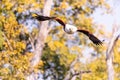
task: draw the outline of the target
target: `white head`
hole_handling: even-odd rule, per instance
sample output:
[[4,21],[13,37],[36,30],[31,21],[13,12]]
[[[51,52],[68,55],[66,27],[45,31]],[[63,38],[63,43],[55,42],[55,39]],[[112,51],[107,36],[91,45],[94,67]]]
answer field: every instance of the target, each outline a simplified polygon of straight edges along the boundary
[[72,34],[76,32],[77,31],[77,27],[74,26],[69,24],[66,24],[65,27],[65,32],[69,34]]

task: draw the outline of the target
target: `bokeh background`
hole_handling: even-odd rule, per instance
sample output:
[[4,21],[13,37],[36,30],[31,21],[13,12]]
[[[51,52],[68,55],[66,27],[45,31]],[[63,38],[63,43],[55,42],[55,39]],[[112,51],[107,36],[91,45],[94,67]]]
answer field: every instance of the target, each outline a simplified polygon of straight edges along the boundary
[[[120,32],[120,0],[0,0],[0,79],[3,80],[120,80],[120,38],[119,40]],[[57,22],[53,20],[48,21],[40,22],[33,18],[32,14],[36,13],[41,15],[58,17],[66,23],[73,25],[82,29],[85,29],[89,31],[99,38],[103,43],[103,45],[97,46],[92,43],[88,38],[88,37],[83,34],[79,33],[71,34],[72,35],[67,34],[63,31],[63,27]]]

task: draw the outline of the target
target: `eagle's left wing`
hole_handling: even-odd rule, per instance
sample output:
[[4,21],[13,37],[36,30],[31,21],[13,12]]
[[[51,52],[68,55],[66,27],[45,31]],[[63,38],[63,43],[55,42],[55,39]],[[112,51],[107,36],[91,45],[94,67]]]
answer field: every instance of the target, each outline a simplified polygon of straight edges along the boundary
[[81,29],[77,30],[77,31],[82,33],[88,36],[91,41],[95,44],[97,45],[101,45],[102,43],[100,40],[88,31],[86,30],[82,30]]

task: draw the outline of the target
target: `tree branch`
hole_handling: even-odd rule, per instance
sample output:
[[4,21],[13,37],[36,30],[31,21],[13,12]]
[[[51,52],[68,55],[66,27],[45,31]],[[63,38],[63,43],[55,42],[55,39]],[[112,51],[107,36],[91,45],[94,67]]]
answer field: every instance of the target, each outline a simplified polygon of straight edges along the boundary
[[90,73],[92,72],[90,70],[86,71],[83,71],[77,72],[74,74],[72,74],[72,78],[73,77],[81,74]]
[[[36,41],[37,41],[34,47],[35,48],[34,51],[34,55],[30,62],[31,62],[31,71],[32,71],[31,75],[27,76],[27,80],[37,80],[37,78],[35,78],[34,68],[39,62],[41,58],[43,49],[44,48],[44,44],[48,34],[48,21],[41,22],[41,25],[39,27],[39,31]],[[43,15],[49,16],[50,15],[51,7],[53,0],[45,0],[45,2],[43,10]]]
[[[48,33],[48,21],[43,21],[45,22],[41,22],[41,26],[39,28],[39,32],[37,38],[37,42],[35,46],[34,55],[31,61],[31,65],[32,67],[36,66],[39,62],[41,58],[43,47],[44,49],[44,43],[47,37]],[[53,0],[46,0],[45,4],[44,5],[43,11],[43,15],[45,15],[49,16],[50,15],[51,7]]]
[[5,39],[6,40],[10,50],[13,51],[13,47],[12,47],[10,42],[6,35],[5,35],[3,31],[2,34]]
[[29,34],[29,40],[31,44],[33,51],[35,50],[34,42],[36,41],[32,38],[32,37],[30,33]]
[[116,28],[116,26],[114,27],[115,29],[114,28],[115,32],[114,30],[113,35],[108,45],[108,47],[106,51],[106,60],[107,68],[108,76],[108,80],[114,80],[114,70],[112,62],[113,54],[112,52],[117,41],[120,35],[120,28]]

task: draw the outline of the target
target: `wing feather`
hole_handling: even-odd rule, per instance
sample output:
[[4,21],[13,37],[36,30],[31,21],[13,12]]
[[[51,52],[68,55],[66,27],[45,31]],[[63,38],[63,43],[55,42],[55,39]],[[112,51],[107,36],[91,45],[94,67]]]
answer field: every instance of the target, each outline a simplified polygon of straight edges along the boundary
[[95,44],[97,45],[101,45],[102,43],[100,40],[88,31],[84,30],[77,30],[77,31],[82,33],[88,36],[91,41]]
[[51,17],[39,15],[36,14],[36,16],[34,16],[34,18],[40,21],[44,21],[53,19],[54,20],[55,20],[63,26],[65,27],[65,23],[60,19],[55,17]]
[[51,17],[39,15],[35,15],[37,16],[34,16],[34,18],[40,21],[44,21],[54,19],[57,17]]

